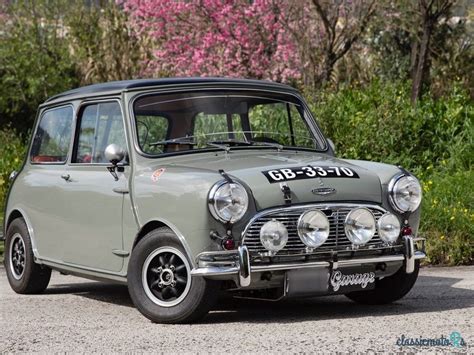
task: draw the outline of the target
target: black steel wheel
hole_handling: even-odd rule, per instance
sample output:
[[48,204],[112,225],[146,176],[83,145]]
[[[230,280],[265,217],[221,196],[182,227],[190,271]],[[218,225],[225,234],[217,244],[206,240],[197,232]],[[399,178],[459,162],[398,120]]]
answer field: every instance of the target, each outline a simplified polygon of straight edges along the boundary
[[141,313],[154,322],[161,323],[190,323],[198,320],[206,315],[216,300],[219,290],[219,285],[216,281],[212,281],[204,278],[191,276],[192,265],[180,240],[170,228],[162,227],[150,232],[140,240],[133,250],[129,261],[127,278],[129,292],[134,304]]
[[26,294],[39,293],[45,290],[49,284],[51,273],[51,269],[45,266],[37,264],[34,259],[32,244],[28,228],[23,218],[17,218],[9,225],[6,236],[5,250],[6,250],[4,263],[9,283],[14,291],[21,294]]
[[191,284],[190,266],[185,256],[178,249],[171,247],[161,247],[156,250],[147,257],[142,269],[142,280],[146,294],[155,303],[163,307],[171,307],[177,305],[185,298],[189,291]]

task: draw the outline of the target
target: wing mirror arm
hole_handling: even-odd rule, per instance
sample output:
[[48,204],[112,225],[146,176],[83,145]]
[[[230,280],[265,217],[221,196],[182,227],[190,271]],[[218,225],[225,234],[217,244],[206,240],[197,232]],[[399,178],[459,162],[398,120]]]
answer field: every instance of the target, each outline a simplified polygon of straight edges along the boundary
[[116,144],[111,144],[106,147],[105,152],[105,156],[107,160],[111,163],[111,166],[108,166],[107,169],[111,174],[114,178],[115,182],[116,181],[120,180],[117,174],[117,170],[123,169],[123,165],[119,162],[123,161],[126,155],[125,151],[121,147]]

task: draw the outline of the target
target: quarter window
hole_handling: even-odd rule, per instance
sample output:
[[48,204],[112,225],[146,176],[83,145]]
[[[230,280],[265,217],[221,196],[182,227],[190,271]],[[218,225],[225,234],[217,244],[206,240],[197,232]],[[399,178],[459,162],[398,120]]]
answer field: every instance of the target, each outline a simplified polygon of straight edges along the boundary
[[66,162],[70,144],[73,118],[73,110],[71,106],[47,110],[41,117],[37,131],[33,141],[31,152],[31,162],[36,163],[62,163]]
[[79,123],[78,135],[76,140],[75,153],[73,159],[73,163],[109,163],[105,157],[105,149],[110,144],[116,144],[125,149],[126,145],[125,135],[120,105],[115,102],[102,103],[85,106],[81,111]]

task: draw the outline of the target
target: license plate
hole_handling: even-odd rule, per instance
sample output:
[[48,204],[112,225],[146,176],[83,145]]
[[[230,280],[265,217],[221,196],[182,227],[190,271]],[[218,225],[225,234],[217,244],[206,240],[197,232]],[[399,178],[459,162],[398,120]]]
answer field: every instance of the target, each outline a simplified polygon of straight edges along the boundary
[[328,281],[329,285],[329,291],[335,293],[346,293],[354,291],[367,290],[373,289],[375,286],[375,267],[371,266],[366,266],[362,267],[337,269],[332,271]]

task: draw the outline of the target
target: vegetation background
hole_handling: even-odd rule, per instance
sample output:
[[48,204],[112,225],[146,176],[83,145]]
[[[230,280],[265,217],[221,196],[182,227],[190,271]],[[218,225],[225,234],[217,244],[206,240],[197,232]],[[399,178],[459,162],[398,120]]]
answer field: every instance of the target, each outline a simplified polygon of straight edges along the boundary
[[420,178],[424,192],[421,233],[428,238],[428,262],[435,264],[469,264],[474,262],[474,175],[473,171],[474,149],[473,139],[474,55],[473,40],[474,0],[302,0],[297,2],[278,0],[192,0],[188,1],[158,0],[79,1],[55,0],[18,1],[0,0],[0,210],[8,189],[10,172],[21,167],[38,105],[51,95],[86,84],[142,77],[159,77],[188,75],[245,77],[286,82],[303,90],[327,136],[334,140],[339,157],[380,161],[402,165]]

